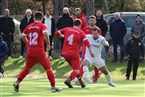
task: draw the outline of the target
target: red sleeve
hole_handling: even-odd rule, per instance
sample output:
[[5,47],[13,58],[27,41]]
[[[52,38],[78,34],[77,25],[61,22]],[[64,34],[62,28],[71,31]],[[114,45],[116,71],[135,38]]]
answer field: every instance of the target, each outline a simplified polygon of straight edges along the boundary
[[[47,30],[47,26],[44,24],[43,23],[42,29],[42,33],[47,32],[48,32]],[[49,32],[49,33],[50,33],[51,32]]]
[[91,46],[90,43],[87,38],[84,32],[82,30],[82,37],[83,41],[87,47],[90,47]]
[[66,29],[67,28],[64,28],[55,32],[55,36],[59,36],[57,37],[61,36],[60,33],[63,34],[65,33]]

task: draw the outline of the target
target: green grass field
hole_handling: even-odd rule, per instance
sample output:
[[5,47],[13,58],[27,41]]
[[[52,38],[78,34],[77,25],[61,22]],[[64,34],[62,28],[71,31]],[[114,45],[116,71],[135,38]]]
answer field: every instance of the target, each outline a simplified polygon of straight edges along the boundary
[[22,60],[13,59],[6,61],[5,68],[5,78],[1,78],[0,81],[0,97],[145,97],[145,62],[141,63],[138,72],[137,80],[136,81],[130,80],[125,80],[126,63],[128,63],[126,61],[122,63],[118,62],[117,63],[113,63],[109,61],[106,62],[108,68],[111,74],[112,78],[112,79],[117,85],[117,87],[113,88],[108,86],[105,79],[103,74],[102,73],[100,78],[96,84],[87,84],[86,82],[87,87],[83,89],[79,86],[76,86],[73,81],[72,83],[74,87],[73,89],[69,89],[65,86],[63,82],[67,77],[71,70],[71,69],[68,64],[64,61],[59,61],[58,59],[51,61],[52,65],[56,78],[56,85],[59,87],[63,88],[63,91],[59,93],[52,93],[51,94],[49,81],[47,80],[45,72],[41,67],[40,65],[36,65],[31,71],[30,73],[21,84],[20,87],[20,92],[18,93],[14,92],[12,84],[16,79],[16,77],[23,68],[26,60]]

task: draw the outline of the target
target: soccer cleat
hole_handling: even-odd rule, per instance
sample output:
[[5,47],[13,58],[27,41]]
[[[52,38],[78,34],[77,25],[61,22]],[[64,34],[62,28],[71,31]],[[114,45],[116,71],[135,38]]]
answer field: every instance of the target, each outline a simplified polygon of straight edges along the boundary
[[50,55],[49,58],[50,60],[54,60],[53,59]]
[[14,82],[13,87],[14,85],[14,90],[15,92],[19,92],[19,84],[16,82]]
[[79,84],[82,86],[80,87],[84,88],[87,86],[83,83],[85,82],[83,82]]
[[108,83],[108,85],[112,87],[116,87],[116,84],[112,82]]
[[54,88],[51,88],[52,93],[58,92],[62,91],[62,88],[52,87]]
[[64,59],[64,57],[61,57],[60,60],[63,61]]
[[64,84],[68,86],[68,88],[73,88],[73,87],[70,82],[66,80],[64,83],[66,83]]

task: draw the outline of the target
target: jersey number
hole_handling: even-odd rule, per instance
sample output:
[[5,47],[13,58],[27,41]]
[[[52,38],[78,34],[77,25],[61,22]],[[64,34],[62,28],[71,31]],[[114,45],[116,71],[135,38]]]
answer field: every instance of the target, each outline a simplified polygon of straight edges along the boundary
[[30,45],[37,45],[38,44],[37,39],[38,39],[38,35],[35,31],[34,33],[30,33],[29,36],[30,40],[29,41]]
[[72,45],[74,36],[74,34],[71,34],[67,39],[69,43],[69,45]]

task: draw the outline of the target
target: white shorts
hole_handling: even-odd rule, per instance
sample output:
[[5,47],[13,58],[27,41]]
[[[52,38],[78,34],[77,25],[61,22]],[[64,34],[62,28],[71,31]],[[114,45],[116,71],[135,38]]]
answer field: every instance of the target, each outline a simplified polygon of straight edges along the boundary
[[89,61],[91,65],[95,65],[97,68],[101,68],[101,67],[105,66],[105,64],[102,58],[100,57],[94,57],[96,58],[89,57],[85,57],[84,60],[88,60]]

